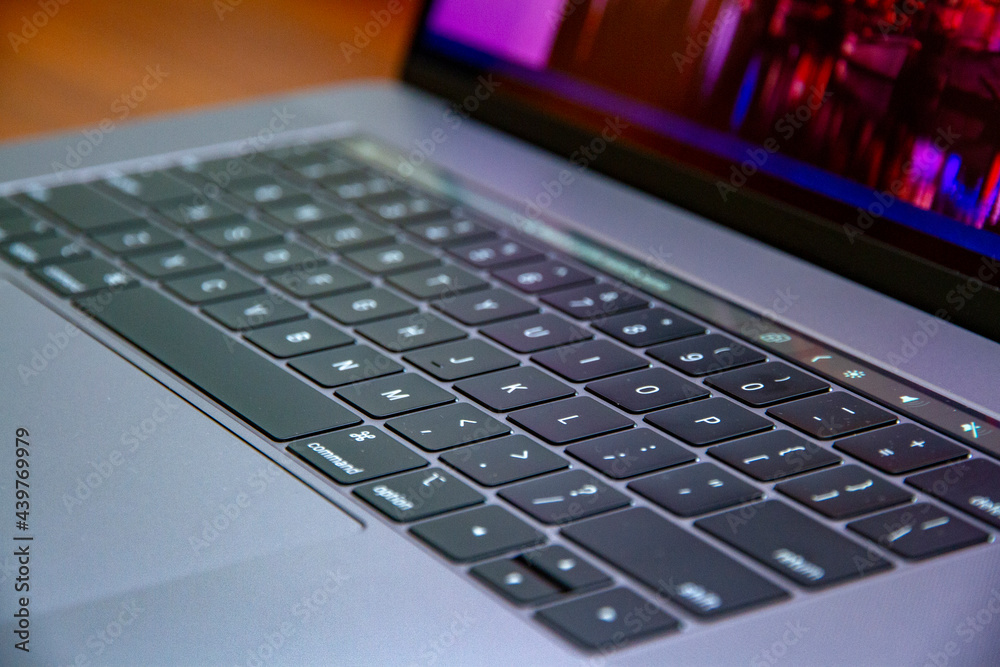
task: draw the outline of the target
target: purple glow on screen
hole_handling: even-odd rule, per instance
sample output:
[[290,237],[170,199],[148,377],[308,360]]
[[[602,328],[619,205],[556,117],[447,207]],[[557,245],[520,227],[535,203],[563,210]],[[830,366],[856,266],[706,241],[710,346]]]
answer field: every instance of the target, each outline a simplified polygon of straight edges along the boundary
[[436,3],[429,18],[431,30],[442,36],[529,68],[540,69],[547,65],[558,30],[565,0],[454,0],[442,0]]

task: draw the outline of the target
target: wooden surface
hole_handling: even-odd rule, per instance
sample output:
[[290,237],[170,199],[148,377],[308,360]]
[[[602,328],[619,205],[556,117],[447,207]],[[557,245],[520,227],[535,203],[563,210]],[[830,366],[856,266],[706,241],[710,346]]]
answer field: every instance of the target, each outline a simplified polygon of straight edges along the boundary
[[[0,141],[59,130],[93,127],[105,119],[121,122],[147,115],[283,92],[357,78],[394,76],[401,65],[419,10],[420,0],[0,0]],[[366,29],[372,35],[366,43],[358,34]]]

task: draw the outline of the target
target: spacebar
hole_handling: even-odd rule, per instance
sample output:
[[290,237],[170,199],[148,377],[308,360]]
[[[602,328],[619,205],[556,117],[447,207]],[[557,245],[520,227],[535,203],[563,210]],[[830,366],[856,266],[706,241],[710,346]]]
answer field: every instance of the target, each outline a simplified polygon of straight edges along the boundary
[[358,423],[360,419],[351,412],[289,373],[153,290],[140,287],[116,292],[108,304],[90,300],[79,304],[93,316],[276,441],[287,440]]

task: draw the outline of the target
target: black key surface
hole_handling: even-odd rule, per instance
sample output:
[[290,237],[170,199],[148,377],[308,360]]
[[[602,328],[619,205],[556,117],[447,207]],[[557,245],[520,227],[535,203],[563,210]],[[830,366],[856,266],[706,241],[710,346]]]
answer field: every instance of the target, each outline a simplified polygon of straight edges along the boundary
[[355,488],[354,493],[394,521],[401,522],[413,521],[481,503],[485,500],[483,496],[448,472],[437,467],[404,474]]
[[652,368],[588,384],[586,389],[616,406],[632,413],[640,413],[680,404],[707,397],[711,394],[705,388],[688,381],[663,368]]
[[191,185],[172,176],[169,172],[160,171],[144,173],[113,176],[104,181],[109,185],[147,204],[154,205],[158,202],[174,200],[183,197],[193,195],[195,190]]
[[428,451],[437,451],[507,434],[511,431],[508,426],[467,403],[457,403],[393,419],[385,423],[387,427]]
[[516,604],[536,604],[558,596],[562,591],[559,587],[515,559],[503,559],[482,564],[471,568],[470,573],[488,584],[494,590]]
[[200,304],[240,297],[265,292],[261,286],[242,275],[233,271],[226,269],[221,271],[170,280],[163,284],[166,288],[189,303]]
[[316,300],[312,304],[321,311],[343,324],[352,325],[414,313],[418,310],[416,306],[403,298],[388,290],[381,288],[369,288]]
[[377,418],[386,418],[405,413],[453,402],[456,397],[420,376],[412,373],[403,374],[376,379],[339,388],[335,392],[338,397],[350,403],[370,416]]
[[241,199],[251,204],[264,204],[276,202],[295,196],[300,196],[304,193],[298,188],[285,183],[270,175],[252,175],[242,178],[233,180],[226,189]]
[[631,482],[628,487],[676,515],[687,517],[703,514],[759,499],[763,495],[761,491],[711,463],[699,463],[694,465],[686,466]]
[[480,325],[538,312],[539,308],[533,304],[504,290],[495,288],[449,298],[433,303],[433,307],[467,325]]
[[365,208],[373,213],[383,221],[404,225],[432,218],[439,218],[448,212],[447,206],[422,195],[414,195],[407,193],[401,193],[387,197],[379,197],[372,201],[361,203]]
[[288,449],[340,484],[353,484],[426,466],[428,462],[408,448],[376,428],[366,426],[323,435],[289,444]]
[[494,411],[503,412],[543,402],[571,396],[575,393],[571,388],[533,367],[518,367],[463,380],[455,384],[454,388]]
[[692,445],[702,446],[771,429],[773,425],[770,421],[737,405],[729,400],[721,398],[712,398],[689,404],[667,409],[647,415],[644,420]]
[[262,209],[282,223],[290,227],[299,228],[315,225],[345,216],[346,213],[344,209],[331,203],[318,201],[308,196],[303,196],[263,205]]
[[99,244],[113,254],[120,255],[163,249],[172,246],[179,246],[181,241],[169,233],[147,222],[142,221],[130,224],[115,230],[94,235],[93,239]]
[[344,254],[344,258],[367,272],[380,275],[410,271],[439,263],[438,259],[433,255],[413,245],[402,243],[398,243],[378,247],[351,251]]
[[50,224],[16,208],[5,208],[0,211],[0,241],[10,241],[25,236],[29,237],[44,234],[52,229]]
[[483,486],[495,486],[532,477],[568,467],[568,461],[523,435],[514,435],[465,447],[442,455],[441,460],[462,472]]
[[718,374],[706,379],[705,383],[753,407],[762,407],[829,390],[829,384],[783,363],[777,362],[769,362]]
[[237,261],[252,271],[259,273],[272,273],[282,271],[294,271],[299,267],[307,269],[315,268],[324,262],[320,256],[304,246],[292,243],[267,244],[266,246],[232,252],[231,256]]
[[609,477],[622,479],[661,469],[695,461],[697,457],[686,449],[649,429],[641,428],[608,435],[569,446],[566,450],[567,453],[587,463]]
[[760,481],[770,481],[840,463],[842,458],[814,444],[788,430],[779,429],[709,448],[707,453],[748,475]]
[[593,476],[581,470],[571,470],[546,476],[502,489],[498,495],[545,524],[563,524],[630,505],[630,498],[608,486]]
[[519,364],[518,360],[483,341],[476,339],[462,340],[408,353],[403,358],[440,380],[452,381],[516,366]]
[[693,376],[701,376],[761,362],[767,357],[721,334],[708,334],[661,345],[647,350],[647,354],[686,374]]
[[788,596],[785,591],[693,535],[647,508],[635,508],[592,519],[561,529],[565,536],[632,576],[653,590],[699,616],[712,617],[779,600]]
[[4,257],[20,265],[29,266],[79,260],[90,256],[90,252],[81,244],[60,234],[45,233],[40,235],[32,236],[23,236],[4,245],[3,250]]
[[608,652],[619,649],[634,641],[666,633],[677,629],[680,622],[657,606],[625,588],[617,588],[558,604],[536,612],[536,617],[572,641],[588,649]]
[[359,290],[369,286],[369,282],[359,275],[343,267],[324,265],[314,267],[296,267],[287,271],[278,273],[270,276],[272,282],[294,296],[305,299],[309,299]]
[[443,265],[390,276],[387,280],[389,284],[420,300],[445,299],[456,296],[463,293],[482,289],[489,286],[487,282],[468,272],[453,265]]
[[410,529],[412,533],[453,561],[468,562],[497,556],[544,542],[545,536],[506,510],[496,505],[489,505],[418,524]]
[[604,340],[593,340],[569,345],[539,353],[531,357],[533,361],[569,380],[576,382],[583,382],[638,369],[648,366],[648,361],[611,342]]
[[524,409],[508,415],[509,420],[550,443],[560,445],[579,440],[633,427],[635,422],[589,397],[579,396]]
[[225,250],[253,245],[280,241],[282,237],[280,233],[262,223],[239,216],[235,216],[214,223],[198,227],[193,230],[196,235],[214,247]]
[[847,527],[886,548],[908,559],[923,559],[984,542],[990,538],[988,533],[928,503],[918,503],[849,523]]
[[266,327],[246,334],[245,338],[275,357],[287,358],[351,344],[353,340],[350,336],[317,319],[306,320]]
[[634,293],[621,287],[605,283],[597,283],[555,292],[540,297],[543,302],[577,319],[596,319],[631,310],[648,307],[650,303],[645,299]]
[[583,283],[593,282],[594,277],[590,274],[556,260],[545,260],[545,261],[503,269],[493,270],[493,276],[525,293],[532,294],[555,290],[572,285]]
[[333,350],[329,350],[297,358],[289,362],[290,366],[324,387],[335,387],[394,374],[403,371],[402,365],[367,346],[361,345],[351,345]]
[[667,309],[656,307],[631,312],[606,318],[595,322],[593,326],[599,330],[633,347],[643,347],[704,333],[705,328]]
[[477,268],[490,269],[513,264],[529,262],[535,262],[544,258],[544,254],[538,249],[528,246],[521,242],[508,239],[497,239],[467,244],[449,248],[448,252]]
[[323,246],[330,249],[342,252],[370,246],[383,245],[395,241],[395,236],[392,232],[372,223],[345,216],[330,221],[307,232],[307,236]]
[[260,355],[229,337],[192,313],[150,289],[140,287],[116,293],[108,304],[92,312],[93,316],[275,440],[288,440],[359,423],[357,416]]
[[818,512],[835,519],[848,518],[898,505],[912,500],[914,495],[870,473],[860,466],[851,464],[811,474],[778,484],[775,489]]
[[144,274],[155,279],[165,279],[202,272],[220,269],[222,268],[214,259],[200,250],[190,247],[183,247],[175,249],[156,252],[128,257],[128,263]]
[[767,410],[767,414],[820,439],[829,439],[897,422],[895,416],[851,394],[837,391],[773,407]]
[[191,226],[216,223],[229,219],[236,219],[237,211],[220,201],[209,199],[201,194],[193,194],[179,199],[157,203],[155,207],[164,217],[178,225],[185,226]]
[[863,547],[778,501],[766,501],[751,506],[698,520],[695,525],[745,553],[804,587],[815,588],[842,582],[868,575],[891,568],[891,564],[872,550]]
[[433,345],[437,345],[467,337],[466,332],[445,321],[439,317],[427,312],[421,312],[416,314],[382,320],[356,327],[356,332],[390,351],[404,352]]
[[537,314],[489,325],[481,329],[482,334],[517,352],[530,353],[575,342],[592,338],[592,333],[554,315],[548,314]]
[[463,244],[478,239],[496,238],[496,233],[491,229],[480,223],[465,219],[457,219],[443,218],[443,219],[408,225],[406,231],[423,241],[436,245]]
[[45,207],[77,229],[86,232],[122,223],[137,218],[136,214],[124,206],[83,184],[75,184],[43,191],[30,195]]
[[903,474],[925,467],[948,461],[967,457],[969,453],[966,449],[942,437],[914,424],[899,424],[835,442],[834,447],[883,471],[892,474]]
[[527,564],[533,570],[541,573],[550,580],[556,583],[565,590],[574,591],[580,591],[609,585],[613,582],[606,574],[588,562],[561,545],[554,545],[527,552],[521,555],[520,560]]
[[229,329],[241,331],[306,318],[306,312],[277,295],[268,293],[263,295],[240,298],[203,307],[203,311],[210,317]]
[[980,520],[1000,528],[1000,466],[985,459],[974,459],[906,478],[906,482],[926,493],[942,500]]
[[118,289],[136,284],[134,279],[125,271],[99,258],[91,258],[47,266],[32,270],[35,274],[62,294],[68,296],[79,296],[107,289]]

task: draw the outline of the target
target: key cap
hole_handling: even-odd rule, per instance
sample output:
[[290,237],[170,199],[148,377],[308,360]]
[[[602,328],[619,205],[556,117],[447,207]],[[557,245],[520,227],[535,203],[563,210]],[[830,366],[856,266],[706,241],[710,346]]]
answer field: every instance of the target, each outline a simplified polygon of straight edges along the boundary
[[912,494],[870,473],[862,467],[851,464],[807,475],[775,485],[776,490],[831,518],[844,519],[883,509],[913,500]]
[[866,549],[834,531],[792,509],[783,503],[771,500],[695,521],[695,525],[806,588],[817,588],[865,576],[891,568],[891,564],[871,549]]
[[233,271],[227,269],[220,271],[166,281],[164,286],[182,299],[193,304],[201,304],[255,294],[263,293],[264,289],[260,285]]
[[968,457],[968,450],[914,424],[899,424],[835,442],[834,447],[851,455],[885,472],[892,474],[900,474],[910,472],[920,468],[948,461]]
[[141,222],[128,225],[114,231],[98,234],[93,237],[95,241],[110,252],[117,255],[126,255],[139,252],[157,250],[181,245],[181,241],[165,231],[147,222]]
[[597,321],[592,325],[599,330],[633,347],[643,347],[704,333],[704,327],[663,308],[655,307],[614,316]]
[[319,201],[307,195],[300,197],[295,197],[281,201],[263,205],[262,207],[265,212],[285,225],[295,228],[303,228],[309,226],[318,225],[346,215],[346,211],[342,208],[331,203]]
[[725,399],[719,398],[711,398],[687,405],[671,408],[647,415],[644,420],[691,445],[703,446],[726,440],[748,435],[773,428],[773,423]]
[[611,578],[589,563],[561,545],[554,545],[523,553],[519,559],[535,571],[540,573],[565,590],[577,592],[612,584]]
[[631,482],[628,487],[676,515],[687,517],[703,514],[759,499],[763,496],[761,491],[710,463],[698,463],[662,473]]
[[587,463],[609,477],[620,479],[631,477],[648,472],[695,461],[696,457],[687,450],[649,429],[640,428],[604,436],[569,446],[565,452]]
[[587,649],[599,650],[605,653],[619,649],[634,641],[671,632],[679,628],[679,622],[657,606],[625,588],[616,588],[611,590],[561,603],[536,612],[537,618],[564,636]]
[[761,362],[767,357],[721,334],[708,334],[661,345],[647,350],[647,354],[688,375],[701,376]]
[[423,195],[414,195],[402,192],[385,197],[379,197],[373,201],[363,202],[362,205],[383,221],[405,225],[430,218],[439,218],[448,212],[448,207]]
[[441,460],[455,468],[484,486],[495,486],[532,477],[568,467],[567,461],[523,435],[514,435],[458,449],[442,455]]
[[281,158],[282,163],[305,178],[316,180],[321,178],[361,176],[365,173],[358,164],[341,158],[328,156],[320,152],[311,152],[307,154]]
[[85,185],[77,184],[30,193],[31,197],[42,204],[46,208],[78,230],[88,232],[133,220],[139,217],[129,209]]
[[848,523],[847,527],[885,548],[906,558],[915,560],[927,558],[984,542],[989,539],[990,534],[928,503],[917,503],[912,505]]
[[353,484],[426,466],[428,462],[408,448],[374,427],[360,427],[328,434],[287,445],[289,450],[340,484]]
[[149,288],[137,287],[116,293],[108,304],[90,312],[93,316],[236,414],[275,440],[289,440],[360,423],[355,415],[265,358],[229,337],[192,313]]
[[129,264],[149,277],[156,279],[164,279],[173,278],[185,275],[221,269],[222,267],[209,256],[201,251],[190,247],[183,247],[175,249],[155,252],[149,254],[131,255],[128,260]]
[[412,373],[404,373],[397,376],[384,377],[339,388],[334,392],[338,397],[350,403],[370,416],[382,419],[413,411],[453,402],[455,397],[422,377]]
[[545,524],[563,524],[630,505],[629,498],[582,470],[569,470],[501,489],[498,495]]
[[719,374],[706,379],[705,383],[753,407],[762,407],[829,390],[829,384],[782,363],[770,362]]
[[770,408],[766,414],[820,439],[830,439],[881,426],[895,423],[896,419],[893,415],[848,393],[839,391],[807,398]]
[[353,492],[391,519],[398,522],[413,521],[482,503],[485,499],[482,495],[444,470],[436,468],[430,468],[397,476],[355,488]]
[[370,246],[383,245],[395,241],[395,235],[391,232],[372,223],[354,218],[345,216],[333,220],[307,232],[307,236],[326,248],[342,252]]
[[457,219],[443,218],[443,219],[408,225],[406,231],[425,242],[440,246],[458,244],[464,244],[474,240],[496,239],[496,233],[491,229],[478,222],[465,219]]
[[546,294],[540,298],[543,302],[577,319],[596,319],[631,310],[649,307],[650,303],[636,294],[623,288],[605,283],[597,283]]
[[789,596],[786,592],[688,532],[646,508],[634,508],[585,521],[563,528],[561,532],[568,538],[627,573],[659,594],[701,617],[713,617],[780,600]]
[[395,275],[387,279],[387,282],[419,300],[452,298],[462,293],[478,290],[490,285],[474,275],[455,266],[443,265]]
[[170,201],[194,194],[194,188],[187,183],[179,180],[167,172],[160,171],[137,174],[120,175],[108,178],[104,182],[120,191],[137,199],[146,204],[152,205],[164,201]]
[[228,191],[250,204],[263,204],[275,202],[304,194],[300,189],[283,182],[271,175],[252,175],[242,178],[234,179],[227,187]]
[[416,306],[397,295],[382,288],[370,288],[316,300],[312,303],[316,308],[343,324],[352,325],[414,313],[418,310]]
[[524,409],[508,415],[509,420],[550,443],[560,445],[579,440],[633,427],[635,422],[628,418],[588,397],[579,396]]
[[592,334],[554,315],[548,314],[538,314],[490,325],[481,329],[482,334],[517,352],[530,353],[591,338]]
[[466,325],[479,325],[538,312],[538,307],[502,289],[488,289],[435,302],[432,306]]
[[294,296],[305,299],[310,299],[358,290],[369,286],[368,281],[352,271],[339,266],[322,265],[314,268],[299,267],[270,276],[270,281]]
[[565,346],[533,355],[532,360],[563,377],[574,382],[582,382],[642,368],[648,365],[645,360],[608,341],[602,340],[595,340]]
[[289,362],[290,366],[324,387],[335,387],[403,372],[403,366],[389,358],[364,345],[351,345],[345,347],[300,357]]
[[437,451],[483,440],[510,433],[510,428],[467,403],[458,403],[390,420],[385,424],[388,428],[405,437],[427,451]]
[[189,195],[174,200],[159,202],[155,205],[156,210],[166,218],[176,224],[184,227],[210,224],[237,219],[237,210],[217,200],[209,199],[200,193]]
[[295,243],[279,243],[233,252],[231,256],[238,262],[254,272],[267,274],[282,271],[295,271],[299,267],[310,269],[314,268],[324,261],[321,256],[309,249]]
[[748,475],[760,481],[769,481],[783,478],[800,473],[840,463],[842,458],[810,442],[788,430],[781,429],[760,434],[709,448],[707,453]]
[[279,241],[283,238],[280,233],[262,223],[247,219],[241,216],[234,216],[215,223],[198,227],[193,230],[195,234],[214,247],[224,250]]
[[544,261],[510,268],[493,270],[493,275],[500,280],[528,294],[535,294],[583,283],[593,282],[594,278],[591,274],[587,273],[556,260],[546,260]]
[[985,459],[973,459],[906,478],[908,484],[961,510],[980,520],[1000,529],[1000,466]]
[[240,331],[306,318],[307,313],[275,294],[263,294],[265,295],[241,298],[203,307],[203,311],[210,317],[229,329]]
[[351,344],[354,339],[322,321],[315,319],[302,320],[258,329],[245,335],[246,339],[275,357],[287,358]]
[[47,266],[33,270],[33,273],[65,296],[80,296],[108,289],[118,289],[136,284],[133,278],[126,272],[101,259],[91,258],[77,261]]
[[468,562],[497,556],[544,542],[545,536],[498,505],[489,505],[418,524],[410,529],[412,533],[453,561]]
[[571,396],[575,393],[571,388],[532,367],[518,367],[461,381],[455,384],[454,388],[496,412],[504,412],[551,400]]
[[24,236],[3,246],[3,257],[18,265],[30,266],[56,263],[84,259],[90,256],[89,251],[79,243],[59,234],[46,234],[37,236]]
[[662,368],[652,368],[588,384],[586,390],[597,395],[616,406],[632,413],[641,413],[704,398],[710,395],[709,391]]
[[496,591],[515,604],[536,604],[555,597],[562,593],[561,589],[516,560],[504,559],[482,564],[472,568],[469,572],[483,581]]
[[517,366],[518,360],[480,340],[463,340],[408,353],[404,359],[440,380],[452,381],[485,373]]
[[383,275],[406,272],[433,265],[438,264],[439,260],[434,256],[412,245],[403,243],[398,243],[379,247],[351,251],[344,254],[344,258],[364,270],[377,275]]
[[477,268],[490,269],[520,263],[535,262],[544,259],[544,254],[540,251],[517,241],[506,239],[497,239],[472,243],[448,248],[448,252]]
[[52,230],[52,225],[16,208],[4,208],[0,213],[0,241],[11,241],[23,237],[32,237],[42,235]]
[[427,312],[421,312],[416,314],[382,320],[357,327],[356,332],[392,352],[404,352],[433,345],[437,345],[466,337],[466,332]]

